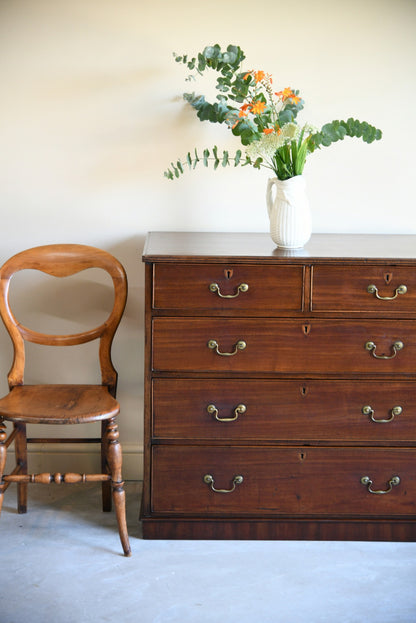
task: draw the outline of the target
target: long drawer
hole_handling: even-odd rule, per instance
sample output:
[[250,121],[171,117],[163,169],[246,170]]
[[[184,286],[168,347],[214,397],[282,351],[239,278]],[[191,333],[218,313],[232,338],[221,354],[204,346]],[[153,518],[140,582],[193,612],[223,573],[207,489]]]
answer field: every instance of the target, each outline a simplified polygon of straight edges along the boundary
[[263,372],[307,374],[319,373],[332,374],[414,374],[416,357],[416,327],[414,322],[405,320],[393,321],[367,319],[363,320],[315,319],[305,321],[297,320],[259,319],[199,318],[154,318],[153,323],[153,357],[152,366],[154,371],[197,372]]
[[152,435],[155,439],[252,440],[289,442],[317,440],[328,441],[416,443],[416,388],[413,382],[402,381],[394,382],[291,380],[179,379],[164,378],[153,380],[152,391],[153,416]]
[[370,517],[405,516],[416,517],[416,449],[296,447],[281,448],[156,446],[152,450],[152,511],[157,514],[201,514],[205,516],[227,514],[266,516],[270,515],[335,516],[366,516]]

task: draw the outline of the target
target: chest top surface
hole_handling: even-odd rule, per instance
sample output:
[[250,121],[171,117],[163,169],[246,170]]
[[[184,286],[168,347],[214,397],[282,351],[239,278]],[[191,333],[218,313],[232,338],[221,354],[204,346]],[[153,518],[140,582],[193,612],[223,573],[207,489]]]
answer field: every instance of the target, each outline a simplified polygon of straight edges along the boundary
[[364,262],[370,260],[405,262],[416,259],[416,235],[346,234],[313,234],[309,242],[302,249],[288,250],[277,248],[267,233],[190,232],[149,232],[143,252],[143,262],[187,262],[226,261],[231,258],[235,261],[251,263],[257,261],[268,263],[284,263],[294,261],[307,262],[311,260]]

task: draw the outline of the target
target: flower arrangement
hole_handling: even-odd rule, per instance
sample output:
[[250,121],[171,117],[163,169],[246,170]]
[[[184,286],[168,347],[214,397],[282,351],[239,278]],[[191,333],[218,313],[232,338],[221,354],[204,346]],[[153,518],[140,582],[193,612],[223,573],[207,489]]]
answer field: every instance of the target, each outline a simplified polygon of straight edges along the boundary
[[[225,124],[233,134],[238,137],[245,149],[245,154],[239,148],[232,158],[225,149],[220,155],[216,146],[211,151],[206,148],[200,156],[196,151],[188,153],[184,161],[173,162],[164,174],[170,181],[181,176],[186,168],[194,169],[200,161],[207,167],[211,160],[215,169],[220,165],[225,166],[251,165],[255,168],[265,167],[272,170],[278,179],[285,180],[302,174],[307,156],[323,146],[328,146],[346,136],[361,138],[366,144],[382,138],[382,131],[365,122],[350,118],[346,121],[333,121],[324,125],[320,130],[308,124],[301,125],[297,124],[297,115],[304,105],[298,91],[287,87],[280,91],[274,91],[272,76],[261,70],[241,71],[241,65],[246,56],[239,46],[231,45],[224,51],[217,45],[207,47],[195,57],[174,55],[176,62],[185,64],[188,69],[202,75],[208,68],[218,72],[216,89],[220,92],[214,103],[207,102],[204,96],[185,92],[182,97],[196,110],[199,120]],[[192,75],[187,80],[196,78]]]

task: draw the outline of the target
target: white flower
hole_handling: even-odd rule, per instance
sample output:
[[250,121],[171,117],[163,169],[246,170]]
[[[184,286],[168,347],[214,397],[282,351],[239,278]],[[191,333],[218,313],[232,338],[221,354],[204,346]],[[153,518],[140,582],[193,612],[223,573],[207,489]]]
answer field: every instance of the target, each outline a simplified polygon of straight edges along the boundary
[[276,150],[295,139],[296,139],[299,132],[298,126],[294,123],[286,123],[279,133],[274,132],[269,134],[263,134],[260,139],[252,142],[246,149],[246,153],[250,158],[255,159],[259,157],[266,158],[272,158]]
[[290,122],[282,126],[280,133],[275,132],[268,134],[263,134],[260,139],[252,142],[246,149],[246,153],[253,161],[259,157],[271,160],[277,150],[285,145],[290,143],[294,140],[297,141],[302,133],[304,138],[305,138],[317,131],[313,127],[306,123],[303,127],[299,127],[296,123]]

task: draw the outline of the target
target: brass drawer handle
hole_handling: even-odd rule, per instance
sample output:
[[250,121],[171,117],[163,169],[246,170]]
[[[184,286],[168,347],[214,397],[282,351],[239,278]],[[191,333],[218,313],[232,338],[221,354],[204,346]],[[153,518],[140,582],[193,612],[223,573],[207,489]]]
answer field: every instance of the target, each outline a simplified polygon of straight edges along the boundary
[[396,288],[394,296],[388,297],[380,296],[378,292],[378,289],[375,284],[370,284],[367,288],[367,292],[371,294],[375,294],[376,298],[380,300],[388,301],[396,299],[399,294],[405,294],[407,291],[407,286],[405,285],[401,285],[397,288]]
[[394,486],[400,485],[400,476],[394,476],[388,481],[389,488],[385,490],[374,490],[371,488],[373,481],[367,476],[363,476],[361,479],[361,483],[366,486],[368,491],[373,494],[380,495],[385,494],[390,492]]
[[235,294],[225,295],[222,294],[220,290],[220,286],[216,283],[214,282],[209,285],[209,290],[213,293],[217,293],[220,298],[227,299],[231,299],[236,298],[239,296],[240,292],[242,293],[247,292],[249,288],[248,284],[244,283],[239,284],[239,285]]
[[365,405],[367,406],[363,406],[362,411],[363,414],[369,416],[372,421],[376,423],[387,423],[393,421],[394,417],[399,415],[403,412],[403,408],[399,405],[395,406],[391,409],[391,414],[390,418],[386,419],[376,419],[374,416],[374,411],[370,405]]
[[215,415],[215,419],[220,422],[231,422],[237,420],[240,414],[244,414],[246,411],[246,406],[243,404],[239,404],[234,410],[234,417],[219,417],[219,412],[214,404],[208,404],[207,409],[208,413]]
[[395,357],[398,351],[402,350],[404,347],[404,343],[401,341],[395,341],[392,346],[393,355],[376,355],[376,344],[372,341],[368,341],[365,345],[366,350],[371,351],[372,356],[378,359],[391,359]]
[[214,485],[215,483],[213,476],[209,474],[203,476],[203,480],[206,484],[210,485],[211,490],[216,493],[223,493],[221,494],[231,493],[235,490],[236,486],[243,482],[243,475],[237,475],[233,477],[232,484],[232,489],[216,489]]
[[208,348],[215,351],[218,355],[223,356],[234,356],[239,350],[243,350],[245,349],[247,345],[245,341],[241,340],[240,340],[235,344],[233,352],[228,353],[226,352],[222,352],[219,350],[219,346],[217,341],[213,339],[212,339],[208,341]]

